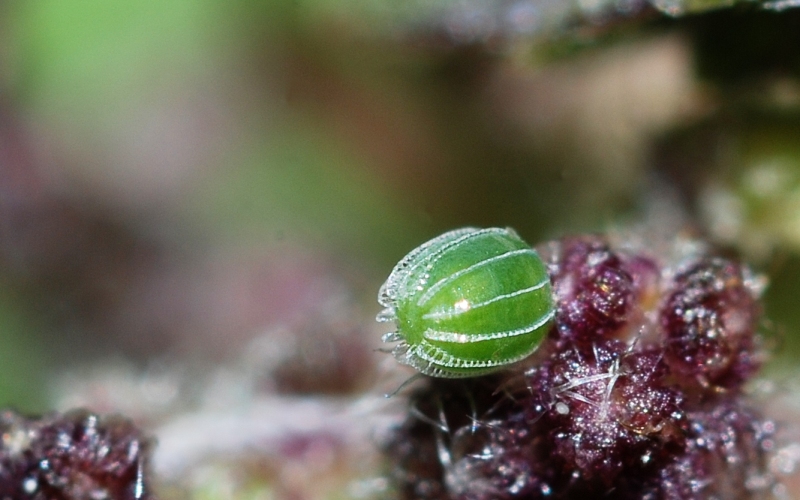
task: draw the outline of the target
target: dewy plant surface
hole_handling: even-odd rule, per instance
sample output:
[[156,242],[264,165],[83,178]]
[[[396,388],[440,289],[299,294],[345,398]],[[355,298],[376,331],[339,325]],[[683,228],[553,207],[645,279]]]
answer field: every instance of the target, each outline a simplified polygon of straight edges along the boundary
[[458,381],[432,377],[411,396],[407,418],[384,447],[391,464],[390,475],[402,499],[481,500],[556,498],[685,499],[729,499],[780,498],[784,490],[778,473],[769,465],[777,446],[777,424],[757,408],[743,387],[756,374],[763,357],[759,331],[763,282],[743,263],[717,255],[704,245],[679,236],[673,248],[652,250],[613,238],[583,236],[566,238],[539,246],[538,253],[546,263],[556,306],[555,321],[541,345],[530,357],[497,373]]
[[9,410],[0,413],[0,498],[18,500],[153,500],[146,477],[147,459],[152,443],[129,421],[120,417],[101,417],[88,411],[78,410],[62,415],[56,414],[30,419]]

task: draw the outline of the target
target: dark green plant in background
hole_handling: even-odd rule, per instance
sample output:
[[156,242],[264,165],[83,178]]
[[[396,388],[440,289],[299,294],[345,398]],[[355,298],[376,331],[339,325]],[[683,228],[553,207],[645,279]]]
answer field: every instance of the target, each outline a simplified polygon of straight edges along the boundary
[[[656,247],[679,231],[750,263],[770,283],[763,298],[766,318],[757,325],[772,359],[764,367],[771,380],[793,380],[800,351],[800,312],[794,300],[800,290],[800,113],[800,12],[793,1],[615,0],[247,1],[187,0],[112,3],[84,0],[37,2],[0,1],[0,404],[31,412],[85,406],[99,413],[122,412],[158,438],[153,465],[163,498],[298,498],[362,498],[389,495],[376,445],[382,434],[359,428],[386,429],[401,421],[405,396],[374,403],[409,376],[382,354],[373,298],[388,269],[409,250],[438,233],[463,226],[514,227],[527,242],[540,242],[588,232],[638,234]],[[771,382],[774,393],[790,401],[796,389]],[[366,400],[371,411],[354,412]]]

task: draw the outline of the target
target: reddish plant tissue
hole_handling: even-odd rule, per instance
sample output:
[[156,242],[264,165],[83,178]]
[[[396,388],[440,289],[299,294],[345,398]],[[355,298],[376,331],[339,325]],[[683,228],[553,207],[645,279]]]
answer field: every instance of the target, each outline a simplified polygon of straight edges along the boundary
[[675,374],[702,382],[727,387],[737,387],[759,366],[753,356],[754,324],[758,314],[757,302],[746,286],[742,268],[733,262],[718,258],[706,258],[699,261],[674,278],[673,290],[666,303],[661,316],[662,325],[667,336],[666,359]]
[[625,323],[633,308],[635,294],[633,276],[618,254],[611,251],[607,243],[597,237],[589,238],[569,238],[558,244],[551,270],[558,305],[557,316],[557,325],[562,337],[579,342],[590,342],[604,337],[618,329]]
[[750,406],[741,388],[759,368],[757,325],[760,313],[757,281],[743,265],[690,246],[681,255],[658,258],[632,249],[618,249],[600,236],[566,238],[538,249],[547,262],[558,303],[556,323],[542,347],[523,365],[508,372],[469,380],[431,379],[411,397],[409,416],[386,444],[392,478],[402,499],[472,500],[604,498],[662,500],[695,499],[754,499],[767,497],[775,481],[768,471],[768,451],[773,444],[775,425]]
[[85,411],[76,411],[63,415],[53,415],[39,419],[27,419],[16,413],[5,410],[0,417],[0,499],[29,500],[153,500],[145,484],[145,459],[149,446],[138,430],[128,421],[117,417],[103,418]]

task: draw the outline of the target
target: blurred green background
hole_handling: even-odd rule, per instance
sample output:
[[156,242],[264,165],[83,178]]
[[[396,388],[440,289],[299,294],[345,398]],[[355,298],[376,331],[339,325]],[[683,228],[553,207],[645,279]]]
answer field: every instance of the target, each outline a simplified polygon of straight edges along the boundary
[[513,226],[531,243],[567,233],[601,231],[649,220],[658,209],[745,258],[771,279],[764,330],[780,352],[777,366],[791,365],[800,350],[800,312],[795,299],[800,291],[800,114],[800,15],[794,10],[763,9],[759,3],[730,6],[731,2],[381,1],[267,1],[170,0],[127,2],[72,0],[31,2],[0,0],[0,404],[31,410],[47,409],[46,378],[61,369],[111,355],[144,364],[155,355],[223,360],[251,331],[302,311],[322,282],[344,283],[371,318],[375,291],[395,261],[421,241],[461,224]]

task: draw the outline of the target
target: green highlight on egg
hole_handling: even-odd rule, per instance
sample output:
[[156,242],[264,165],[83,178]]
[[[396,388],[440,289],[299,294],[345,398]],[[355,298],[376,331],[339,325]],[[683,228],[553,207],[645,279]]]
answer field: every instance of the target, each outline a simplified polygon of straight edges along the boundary
[[397,360],[429,376],[448,378],[471,377],[500,369],[522,360],[535,352],[552,324],[555,313],[555,303],[547,269],[538,254],[511,229],[495,228],[462,228],[445,233],[423,244],[411,252],[397,264],[380,290],[378,300],[385,308],[376,319],[381,322],[395,322],[397,330],[383,336],[383,342],[398,343],[391,351]]

